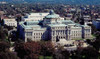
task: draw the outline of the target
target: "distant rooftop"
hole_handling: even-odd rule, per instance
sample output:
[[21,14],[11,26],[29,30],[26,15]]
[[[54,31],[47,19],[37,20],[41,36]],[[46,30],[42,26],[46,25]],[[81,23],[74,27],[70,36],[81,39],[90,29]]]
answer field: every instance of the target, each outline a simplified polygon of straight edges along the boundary
[[48,13],[30,13],[30,15],[35,16],[44,16],[50,14]]
[[99,19],[95,19],[98,21],[100,21],[100,18],[97,18]]

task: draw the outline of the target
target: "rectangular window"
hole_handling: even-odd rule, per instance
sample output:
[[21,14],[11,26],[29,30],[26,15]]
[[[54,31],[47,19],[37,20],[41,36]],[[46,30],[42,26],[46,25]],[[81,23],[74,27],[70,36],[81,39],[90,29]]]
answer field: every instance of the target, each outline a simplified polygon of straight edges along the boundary
[[90,29],[87,29],[84,31],[89,32],[90,32]]
[[70,35],[70,31],[69,29],[69,33]]
[[53,34],[54,36],[54,32],[53,30]]
[[27,32],[26,35],[28,36],[32,36],[32,32]]

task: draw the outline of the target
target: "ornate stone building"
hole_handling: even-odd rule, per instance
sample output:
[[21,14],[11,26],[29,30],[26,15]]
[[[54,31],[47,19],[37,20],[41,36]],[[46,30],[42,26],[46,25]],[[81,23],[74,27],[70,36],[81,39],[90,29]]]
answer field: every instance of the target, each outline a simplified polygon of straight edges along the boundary
[[72,22],[74,21],[69,20],[65,20],[65,19],[61,17],[52,10],[51,10],[49,14],[46,16],[44,18],[41,23],[40,25],[40,21],[23,21],[19,23],[18,27],[20,31],[20,38],[24,39],[26,43],[28,39],[30,39],[34,41],[47,40],[53,40],[51,41],[55,42],[60,39],[72,40],[73,39],[83,39],[81,38],[86,39],[92,38],[91,37],[91,27],[85,24],[86,25],[82,25]]

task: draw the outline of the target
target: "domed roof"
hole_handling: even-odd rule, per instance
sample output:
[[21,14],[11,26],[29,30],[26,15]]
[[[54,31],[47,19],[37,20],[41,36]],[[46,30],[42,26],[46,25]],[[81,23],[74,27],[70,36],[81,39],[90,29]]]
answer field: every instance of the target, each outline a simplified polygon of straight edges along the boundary
[[49,15],[48,15],[44,18],[59,18],[59,15],[58,14],[54,14],[56,13],[52,10],[50,10]]
[[49,13],[51,14],[55,14],[56,13],[52,10],[51,9]]

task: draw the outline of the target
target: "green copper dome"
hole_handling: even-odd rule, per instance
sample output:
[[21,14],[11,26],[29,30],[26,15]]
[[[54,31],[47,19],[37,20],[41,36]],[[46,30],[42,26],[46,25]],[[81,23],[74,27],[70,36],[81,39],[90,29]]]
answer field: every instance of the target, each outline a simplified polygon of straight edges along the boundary
[[48,13],[50,14],[45,17],[46,18],[59,18],[59,15],[58,14],[54,14],[56,13],[52,10]]

